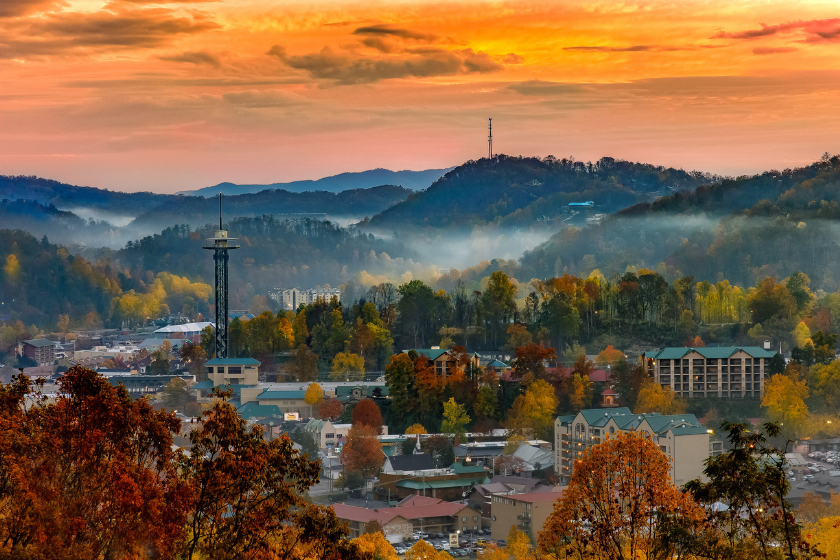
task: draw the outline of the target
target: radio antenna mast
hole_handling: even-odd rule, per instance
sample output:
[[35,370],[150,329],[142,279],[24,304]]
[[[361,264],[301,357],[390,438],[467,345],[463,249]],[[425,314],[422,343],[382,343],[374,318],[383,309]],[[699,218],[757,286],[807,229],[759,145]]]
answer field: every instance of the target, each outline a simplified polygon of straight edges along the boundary
[[489,131],[488,142],[489,156],[492,160],[493,155],[492,138],[492,118],[489,118],[489,126],[488,124]]

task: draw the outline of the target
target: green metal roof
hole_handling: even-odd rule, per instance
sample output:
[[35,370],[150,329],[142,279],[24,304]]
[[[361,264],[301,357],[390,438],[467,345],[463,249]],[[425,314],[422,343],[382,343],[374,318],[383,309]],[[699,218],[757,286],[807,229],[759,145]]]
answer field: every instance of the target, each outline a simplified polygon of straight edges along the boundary
[[576,416],[574,415],[566,415],[562,416],[558,416],[556,419],[560,421],[561,425],[567,425],[574,420]]
[[195,383],[192,388],[197,389],[212,389],[214,385],[212,381],[208,380],[204,381],[203,381]]
[[304,399],[306,391],[271,391],[267,390],[256,397],[257,400],[278,399]]
[[672,431],[675,436],[684,435],[696,435],[709,433],[707,429],[701,426],[686,426],[682,427],[674,428]]
[[479,473],[486,476],[487,471],[483,467],[473,466],[466,466],[461,463],[457,462],[450,466],[456,474],[473,473]]
[[499,360],[495,359],[493,360],[487,364],[487,367],[498,368],[508,368],[509,366],[503,362]]
[[407,349],[402,351],[404,353],[408,353],[413,350],[419,355],[425,355],[428,359],[433,360],[437,359],[437,358],[448,351],[445,349]]
[[223,366],[232,365],[258,365],[261,363],[259,361],[252,358],[215,358],[206,362],[205,366],[215,366],[219,365]]
[[581,413],[588,424],[592,426],[605,424],[611,417],[618,416],[631,415],[632,411],[626,407],[618,407],[620,408],[608,409],[592,409],[582,410]]
[[681,359],[692,351],[696,352],[706,359],[719,359],[728,358],[737,352],[742,351],[750,356],[754,358],[772,358],[775,354],[760,347],[752,346],[747,346],[739,347],[731,346],[719,347],[712,346],[708,347],[674,347],[666,348],[661,351],[648,357],[656,359]]
[[42,339],[35,339],[23,341],[23,343],[27,344],[34,347],[41,347],[56,346],[57,343],[46,339],[40,338]]
[[272,416],[278,416],[282,415],[282,411],[275,405],[263,405],[252,402],[249,402],[239,407],[238,412],[242,418],[260,418]]
[[396,483],[396,486],[406,488],[418,490],[424,488],[429,489],[448,488],[472,486],[476,484],[489,483],[489,480],[486,476],[481,478],[465,478],[453,480],[433,481],[427,481],[424,483],[420,481],[410,480],[402,480]]

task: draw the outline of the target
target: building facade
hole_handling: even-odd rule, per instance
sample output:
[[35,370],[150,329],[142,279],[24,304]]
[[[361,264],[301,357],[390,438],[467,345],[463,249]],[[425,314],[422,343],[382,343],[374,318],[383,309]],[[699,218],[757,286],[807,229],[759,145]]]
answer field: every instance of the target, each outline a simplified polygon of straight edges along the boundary
[[492,540],[506,539],[512,526],[516,526],[520,530],[524,532],[535,540],[538,534],[543,528],[546,520],[553,510],[554,502],[562,497],[562,492],[539,492],[524,494],[512,494],[502,493],[493,495],[491,499],[491,536]]
[[[351,538],[354,530],[354,521],[357,532],[370,519],[376,518],[384,528],[394,519],[398,519],[390,534],[399,534],[409,538],[414,530],[433,533],[452,533],[459,531],[478,529],[481,525],[480,514],[465,504],[449,502],[439,499],[428,498],[420,496],[401,501],[396,507],[384,508],[373,510],[341,504],[336,504],[332,506],[338,518],[351,526]],[[385,536],[391,542],[401,542],[390,536],[386,529]],[[384,514],[390,517],[378,517]],[[411,523],[411,530],[406,524]]]
[[45,339],[35,339],[31,340],[18,342],[18,355],[25,356],[35,361],[39,367],[53,366],[55,362],[55,358],[56,342]]
[[333,288],[327,285],[304,290],[297,288],[283,289],[277,288],[269,291],[268,296],[279,304],[284,310],[296,310],[302,304],[306,305],[315,303],[320,300],[330,302],[335,297],[340,304],[341,300],[341,290],[338,288]]
[[[451,350],[436,348],[428,349],[408,349],[401,351],[404,353],[416,352],[418,356],[425,356],[429,361],[437,376],[448,376],[454,374],[459,366],[458,363],[458,357]],[[480,357],[475,353],[467,354],[468,362],[475,367],[480,367]]]
[[594,445],[602,443],[609,437],[619,432],[639,432],[650,437],[669,460],[671,481],[677,486],[681,486],[690,480],[702,477],[704,462],[710,455],[711,450],[708,430],[702,426],[693,414],[661,415],[657,413],[633,414],[628,407],[584,410],[576,415],[558,417],[555,421],[555,471],[562,483],[567,483],[573,472],[575,461],[583,456],[587,449]]
[[678,395],[685,398],[705,398],[712,397],[736,399],[745,398],[762,398],[765,380],[774,353],[759,347],[703,347],[701,348],[666,348],[657,352],[645,353],[643,357],[645,367],[657,383],[664,387],[670,388]]

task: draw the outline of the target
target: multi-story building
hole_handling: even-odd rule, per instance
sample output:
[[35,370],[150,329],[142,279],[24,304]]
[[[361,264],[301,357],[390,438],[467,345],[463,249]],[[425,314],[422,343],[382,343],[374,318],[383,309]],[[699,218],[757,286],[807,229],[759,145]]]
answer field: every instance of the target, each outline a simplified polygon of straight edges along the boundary
[[633,414],[629,408],[623,407],[612,409],[586,409],[576,415],[562,416],[555,419],[555,470],[562,483],[568,482],[573,472],[575,460],[581,458],[589,447],[603,442],[610,436],[620,432],[640,432],[650,437],[669,460],[671,481],[677,486],[681,486],[690,480],[701,477],[705,461],[711,453],[708,429],[702,426],[693,414],[661,415],[657,413]]
[[18,355],[25,356],[35,361],[38,366],[53,366],[55,362],[55,358],[56,342],[45,339],[35,339],[31,340],[18,342]]
[[302,290],[298,288],[283,289],[277,288],[269,291],[268,296],[275,301],[280,304],[283,309],[290,310],[295,310],[302,304],[306,305],[314,303],[320,300],[329,302],[334,298],[341,303],[341,290],[338,288],[333,288],[328,285]]
[[[451,350],[434,347],[430,349],[408,349],[401,351],[404,353],[416,352],[417,356],[425,356],[434,368],[435,372],[438,376],[448,376],[456,372],[458,365],[458,357]],[[474,367],[480,367],[480,356],[475,353],[467,354],[467,358]]]
[[547,491],[534,493],[518,494],[499,493],[492,496],[490,507],[492,515],[490,527],[492,540],[506,539],[512,526],[516,527],[534,539],[543,528],[546,520],[553,510],[554,504],[562,496],[562,492]]
[[709,397],[732,398],[762,398],[764,389],[764,383],[773,353],[760,347],[718,347],[684,348],[676,347],[643,354],[644,365],[655,381],[664,387],[670,387],[677,395],[687,398],[705,398]]

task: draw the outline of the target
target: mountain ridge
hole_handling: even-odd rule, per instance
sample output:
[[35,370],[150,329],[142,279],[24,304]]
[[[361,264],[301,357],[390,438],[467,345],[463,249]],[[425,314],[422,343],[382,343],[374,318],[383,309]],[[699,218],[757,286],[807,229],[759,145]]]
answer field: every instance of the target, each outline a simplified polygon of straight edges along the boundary
[[281,189],[290,192],[324,191],[337,193],[347,190],[354,190],[383,185],[397,185],[414,191],[424,189],[453,168],[420,170],[416,171],[407,170],[393,171],[382,168],[378,168],[359,172],[346,172],[313,180],[303,180],[280,183],[262,184],[240,184],[229,182],[223,182],[213,186],[187,191],[181,191],[175,194],[210,197],[215,196],[220,192],[224,195],[247,194],[252,194],[267,190]]

